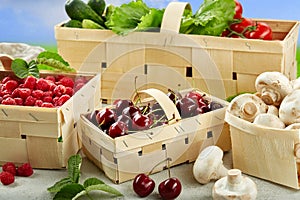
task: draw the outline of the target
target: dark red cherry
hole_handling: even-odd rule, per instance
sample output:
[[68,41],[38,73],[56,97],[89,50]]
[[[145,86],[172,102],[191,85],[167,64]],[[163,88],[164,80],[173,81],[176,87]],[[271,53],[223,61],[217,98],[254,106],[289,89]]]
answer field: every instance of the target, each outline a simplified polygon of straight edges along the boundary
[[143,130],[149,129],[149,128],[153,123],[153,119],[148,116],[140,114],[136,114],[133,118],[132,121],[133,119],[133,127],[132,127],[133,129],[138,131]]
[[108,131],[109,136],[113,138],[119,137],[125,135],[127,135],[128,131],[128,127],[127,126],[124,122],[120,121],[116,121],[118,122],[113,123],[110,127]]
[[145,174],[141,173],[143,174],[138,174],[135,178],[133,182],[133,188],[136,194],[137,194],[141,197],[145,197],[149,195],[154,190],[155,186],[155,182],[150,177]]
[[118,117],[116,121],[121,121],[125,123],[127,125],[128,129],[128,130],[132,130],[132,123],[133,125],[132,119],[128,116],[123,114],[119,116]]
[[114,102],[114,103],[116,111],[117,116],[121,115],[124,109],[130,106],[133,106],[133,102],[130,100],[125,100],[121,99]]
[[100,110],[94,110],[93,112],[88,114],[87,117],[94,125],[98,126],[98,122],[97,121],[96,116],[99,111]]
[[197,101],[201,100],[202,98],[202,96],[199,92],[195,91],[191,91],[189,92],[184,96],[186,97],[194,99]]
[[105,108],[101,110],[97,113],[96,118],[98,125],[100,126],[102,130],[105,130],[109,128],[111,124],[113,124],[115,121],[115,113],[112,109],[108,108]]
[[169,178],[164,181],[160,183],[158,188],[160,196],[165,200],[171,200],[176,198],[180,195],[182,188],[180,181],[176,178]]
[[128,107],[127,107],[123,109],[122,114],[122,115],[126,115],[131,118],[134,118],[132,117],[136,114],[140,114],[141,112],[139,107],[133,105]]
[[198,103],[194,99],[186,97],[182,97],[184,98],[178,100],[176,104],[176,106],[182,118],[185,118],[195,116],[195,111],[196,111],[198,107]]

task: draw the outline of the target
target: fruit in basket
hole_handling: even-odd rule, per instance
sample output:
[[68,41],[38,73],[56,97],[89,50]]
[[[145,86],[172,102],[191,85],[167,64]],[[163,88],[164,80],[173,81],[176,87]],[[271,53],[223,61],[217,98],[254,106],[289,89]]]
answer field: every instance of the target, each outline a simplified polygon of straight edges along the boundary
[[138,131],[145,130],[149,129],[152,124],[153,126],[153,122],[154,123],[152,118],[148,115],[139,114],[135,114],[132,119],[133,124],[132,125],[132,129]]
[[191,98],[185,97],[184,97],[176,101],[176,106],[182,118],[185,118],[194,116],[198,114],[199,114],[198,109],[199,108],[198,103],[197,101]]
[[134,105],[132,101],[127,99],[120,99],[116,100],[113,104],[115,105],[116,114],[117,116],[121,115],[124,109],[130,106],[133,106]]
[[101,110],[97,113],[96,118],[98,125],[102,128],[100,129],[105,130],[109,129],[109,128],[115,121],[115,113],[112,109],[108,108],[105,108]]
[[159,193],[162,199],[167,200],[171,200],[176,198],[180,195],[182,188],[181,182],[177,178],[173,177],[171,178],[169,178],[160,183],[158,187]]
[[115,122],[111,125],[110,126],[108,132],[109,136],[113,138],[119,137],[125,135],[129,134],[128,133],[128,127],[126,123],[122,121],[117,121]]
[[152,179],[147,175],[143,173],[141,173],[136,176],[133,181],[133,188],[136,194],[137,194],[141,197],[145,197],[152,193],[155,187],[155,183],[153,179]]
[[235,5],[236,3],[235,10],[235,14],[233,18],[236,19],[241,19],[242,17],[243,12],[243,8],[241,3],[239,1],[235,0]]

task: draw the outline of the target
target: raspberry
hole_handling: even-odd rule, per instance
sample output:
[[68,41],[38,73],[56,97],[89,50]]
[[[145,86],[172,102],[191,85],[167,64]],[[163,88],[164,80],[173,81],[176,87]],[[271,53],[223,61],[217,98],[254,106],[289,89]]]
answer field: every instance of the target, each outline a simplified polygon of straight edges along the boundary
[[0,90],[0,96],[4,97],[6,95],[11,93],[7,90],[5,89],[4,89],[2,90]]
[[5,163],[2,167],[2,169],[4,172],[8,172],[15,176],[16,174],[16,168],[15,164],[11,162],[9,162]]
[[43,102],[47,102],[51,103],[53,99],[52,98],[51,96],[46,96],[42,98]]
[[58,83],[66,87],[69,87],[73,88],[74,87],[74,83],[73,79],[72,79],[68,77],[64,77],[60,79]]
[[9,76],[3,78],[1,83],[4,84],[8,81],[11,80],[13,80],[13,78]]
[[49,91],[53,91],[57,85],[55,83],[51,82],[49,82],[50,86],[49,87]]
[[36,81],[37,81],[35,77],[31,76],[28,76],[27,78],[26,76],[23,87],[25,88],[34,89],[36,85]]
[[6,82],[5,85],[6,90],[11,91],[12,91],[18,87],[19,83],[15,80],[10,80]]
[[32,89],[26,88],[19,88],[19,95],[22,99],[26,99],[29,95],[30,96],[32,91],[30,90]]
[[53,104],[48,102],[43,102],[45,103],[42,103],[41,107],[53,108],[55,106]]
[[8,172],[4,172],[6,171],[0,173],[0,178],[3,185],[8,185],[14,183],[15,177],[14,179],[14,175]]
[[45,77],[45,79],[50,81],[54,83],[55,83],[56,80],[54,76],[49,76]]
[[33,106],[41,107],[43,103],[43,101],[39,99],[35,101],[35,105]]
[[83,84],[87,83],[87,79],[84,77],[77,77],[75,80],[75,85],[81,83],[85,83]]
[[4,99],[3,99],[1,103],[5,105],[16,105],[17,104],[15,100],[13,98],[9,97]]
[[28,96],[25,101],[24,104],[24,106],[34,106],[37,99],[36,98],[32,96]]
[[37,99],[42,99],[44,92],[41,90],[33,90],[31,94],[31,95]]
[[11,94],[5,94],[3,97],[3,99],[5,99],[9,97],[12,97]]
[[81,82],[77,84],[76,84],[74,88],[75,93],[76,92],[82,88],[85,84],[86,83]]
[[20,97],[19,94],[19,92],[20,88],[17,88],[13,90],[11,96],[14,98]]
[[74,92],[73,88],[69,87],[66,87],[66,92],[64,92],[70,96],[73,96]]
[[69,95],[65,94],[66,95],[62,95],[58,100],[57,99],[56,106],[60,106],[64,104],[65,102],[71,98]]
[[37,80],[36,83],[36,89],[38,89],[44,91],[48,91],[50,87],[50,85],[48,81],[42,78],[41,78]]
[[22,98],[17,97],[15,98],[14,99],[16,103],[16,105],[21,105],[19,106],[23,105],[23,101],[24,102]]
[[33,174],[33,170],[30,164],[31,163],[24,163],[24,164],[18,167],[17,170],[17,176],[29,177],[30,176]]
[[54,97],[52,101],[54,103],[52,104],[56,106],[57,104],[57,100],[58,102],[59,97]]
[[65,94],[66,92],[66,87],[62,85],[57,85],[53,91],[54,95],[59,97]]
[[52,97],[53,96],[53,92],[51,91],[44,91],[43,96],[43,97],[48,96]]

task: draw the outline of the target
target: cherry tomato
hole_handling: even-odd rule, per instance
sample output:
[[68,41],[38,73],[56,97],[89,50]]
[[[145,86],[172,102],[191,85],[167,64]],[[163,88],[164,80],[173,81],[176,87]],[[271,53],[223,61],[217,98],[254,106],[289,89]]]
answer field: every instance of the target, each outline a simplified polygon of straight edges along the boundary
[[241,3],[236,0],[235,1],[236,7],[235,8],[235,12],[234,19],[241,19],[242,17],[243,9]]
[[245,32],[247,27],[252,26],[253,26],[256,24],[253,22],[254,21],[248,18],[242,18],[240,22],[235,22],[237,23],[233,22],[230,26],[230,28],[233,32],[234,31],[238,33],[242,33]]
[[249,30],[244,33],[244,36],[249,39],[257,39],[268,40],[272,40],[272,31],[271,27],[267,24],[262,22],[257,22],[256,25],[253,30]]

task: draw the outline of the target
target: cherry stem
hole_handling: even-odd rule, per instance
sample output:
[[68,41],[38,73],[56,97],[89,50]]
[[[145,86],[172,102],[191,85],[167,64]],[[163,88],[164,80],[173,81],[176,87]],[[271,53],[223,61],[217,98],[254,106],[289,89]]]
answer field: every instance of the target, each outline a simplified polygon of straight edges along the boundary
[[169,170],[169,162],[173,160],[169,157],[165,159],[154,166],[148,174],[148,175],[152,174],[155,168],[164,162],[168,161],[168,166],[167,164]]
[[135,90],[135,92],[138,98],[137,99],[134,104],[135,106],[138,102],[141,103],[141,98],[137,90],[137,80],[138,76],[135,76],[134,84]]

